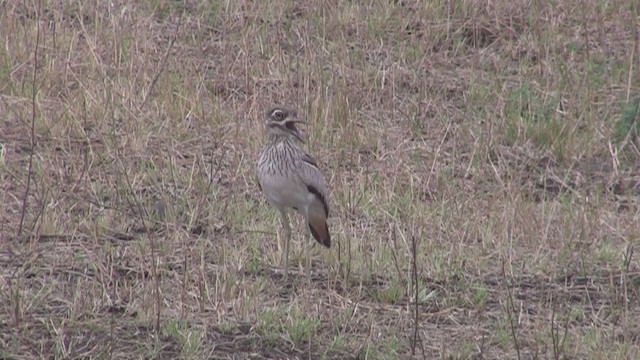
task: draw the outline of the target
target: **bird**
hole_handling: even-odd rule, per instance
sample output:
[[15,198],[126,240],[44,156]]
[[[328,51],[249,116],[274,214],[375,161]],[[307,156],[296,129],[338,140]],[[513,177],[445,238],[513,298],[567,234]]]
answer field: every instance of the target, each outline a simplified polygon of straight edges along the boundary
[[[324,177],[313,157],[303,150],[302,145],[307,142],[295,125],[307,123],[298,117],[296,109],[282,105],[273,106],[266,114],[265,123],[266,141],[258,157],[256,172],[259,187],[269,204],[278,209],[285,234],[285,282],[288,275],[288,261],[289,245],[291,238],[291,227],[287,211],[291,208],[304,217],[307,225],[306,235],[309,239],[309,232],[317,242],[327,248],[331,247],[331,237],[328,226],[329,208],[327,188]],[[307,249],[307,258],[306,275],[309,280],[310,262]]]

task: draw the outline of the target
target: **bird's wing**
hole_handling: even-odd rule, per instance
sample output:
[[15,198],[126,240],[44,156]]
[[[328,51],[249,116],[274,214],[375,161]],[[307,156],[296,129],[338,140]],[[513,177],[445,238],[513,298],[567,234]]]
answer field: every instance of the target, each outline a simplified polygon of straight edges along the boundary
[[317,163],[314,158],[310,155],[306,153],[305,152],[302,158],[302,161],[311,165],[318,169]]
[[325,247],[329,248],[331,244],[331,238],[328,227],[327,220],[329,214],[328,195],[325,180],[314,159],[309,154],[304,154],[301,165],[300,178],[306,189],[311,196],[311,200],[306,209],[308,224],[310,230],[314,238]]
[[[260,175],[260,159],[262,158],[259,158],[259,159],[256,165],[257,165],[255,169],[254,178],[261,192],[262,190]],[[261,154],[260,157],[262,156]]]
[[262,187],[260,183],[260,178],[258,173],[256,173],[255,176],[255,180],[258,186],[260,191],[262,191]]
[[308,191],[316,196],[321,203],[326,217],[328,217],[329,212],[328,195],[325,180],[314,159],[311,155],[305,153],[302,159],[302,164],[300,174],[300,178],[305,186],[306,186]]

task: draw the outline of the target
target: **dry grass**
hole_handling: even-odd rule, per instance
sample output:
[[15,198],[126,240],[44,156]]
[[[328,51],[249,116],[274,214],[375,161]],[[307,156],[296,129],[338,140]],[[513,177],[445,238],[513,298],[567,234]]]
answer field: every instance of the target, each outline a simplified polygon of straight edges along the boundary
[[[639,173],[640,8],[635,1],[383,1],[364,2],[310,1],[90,1],[0,1],[0,115],[0,274],[0,358],[273,358],[382,359],[413,358],[640,359],[640,261],[634,251],[640,241]],[[280,226],[275,210],[266,205],[254,181],[254,162],[262,141],[261,115],[273,102],[294,105],[308,118],[309,147],[328,178],[331,190],[333,249],[312,248],[314,280],[309,285],[301,274],[302,222],[295,221],[294,279],[285,284],[281,272]]]

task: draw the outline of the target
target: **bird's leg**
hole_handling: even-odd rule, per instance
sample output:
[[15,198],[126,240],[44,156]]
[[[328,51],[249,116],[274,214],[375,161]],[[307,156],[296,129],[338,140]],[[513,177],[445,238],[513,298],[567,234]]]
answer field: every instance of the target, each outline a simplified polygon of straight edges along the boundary
[[279,209],[281,216],[282,224],[285,231],[285,251],[284,249],[285,255],[285,283],[288,278],[288,263],[289,249],[289,245],[291,237],[291,233],[292,233],[290,225],[288,216],[285,209]]
[[311,235],[308,220],[305,225],[306,229],[306,240],[304,245],[305,249],[306,265],[306,272],[307,280],[310,284],[311,280],[310,273],[311,260],[309,247],[312,245],[312,239]]

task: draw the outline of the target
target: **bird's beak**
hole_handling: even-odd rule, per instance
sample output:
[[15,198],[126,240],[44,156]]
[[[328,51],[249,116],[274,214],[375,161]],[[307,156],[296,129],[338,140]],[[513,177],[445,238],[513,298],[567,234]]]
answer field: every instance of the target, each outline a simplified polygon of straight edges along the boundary
[[[288,129],[303,143],[307,142],[306,141],[305,138],[298,130],[295,126],[292,127]],[[297,119],[292,119],[288,120],[289,123],[293,123],[293,125],[298,124],[307,124],[307,122],[296,118]]]

